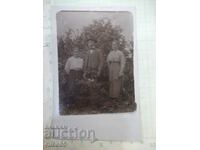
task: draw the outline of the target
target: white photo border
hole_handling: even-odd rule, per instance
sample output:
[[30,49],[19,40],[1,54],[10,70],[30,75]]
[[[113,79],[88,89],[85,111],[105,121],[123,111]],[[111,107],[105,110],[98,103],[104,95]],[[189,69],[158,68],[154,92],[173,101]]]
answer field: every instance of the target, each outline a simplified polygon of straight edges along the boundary
[[[92,7],[94,6],[86,7],[64,6],[54,6],[51,11],[52,27],[52,37],[53,71],[53,111],[52,126],[65,126],[73,128],[86,129],[93,129],[95,132],[97,140],[104,140],[127,141],[142,141],[142,131],[140,113],[139,93],[137,68],[138,68],[137,58],[136,35],[136,8],[127,6],[119,7]],[[68,115],[64,116],[59,114],[59,93],[58,70],[58,65],[57,42],[57,35],[56,14],[61,11],[97,11],[101,12],[110,11],[126,11],[132,13],[133,19],[133,34],[134,46],[133,44],[134,50],[134,59],[133,63],[134,67],[134,84],[135,100],[137,107],[134,112],[120,113],[93,114],[83,115]]]

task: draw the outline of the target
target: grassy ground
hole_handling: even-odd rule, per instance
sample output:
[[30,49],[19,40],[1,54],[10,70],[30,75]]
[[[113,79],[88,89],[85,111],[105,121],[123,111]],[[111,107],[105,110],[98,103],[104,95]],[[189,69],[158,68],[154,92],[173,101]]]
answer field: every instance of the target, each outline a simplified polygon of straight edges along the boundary
[[63,86],[60,90],[60,114],[63,115],[68,115],[89,114],[110,113],[131,112],[135,110],[136,110],[136,104],[134,98],[133,93],[134,92],[129,89],[129,93],[123,92],[121,93],[120,98],[116,99],[113,99],[109,98],[108,93],[108,82],[97,82],[93,83],[87,82],[82,82],[78,87],[78,91],[76,95],[77,95],[75,99],[76,101],[74,104],[69,107],[67,107],[67,85]]

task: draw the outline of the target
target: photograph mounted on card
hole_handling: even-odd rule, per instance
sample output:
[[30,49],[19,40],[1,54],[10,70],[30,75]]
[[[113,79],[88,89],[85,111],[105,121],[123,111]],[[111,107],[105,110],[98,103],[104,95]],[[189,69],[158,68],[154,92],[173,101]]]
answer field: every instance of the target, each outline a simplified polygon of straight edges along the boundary
[[[54,108],[52,121],[52,125],[58,127],[64,126],[72,130],[77,131],[75,138],[89,140],[86,138],[81,137],[81,131],[93,131],[93,139],[98,140],[141,140],[141,129],[138,94],[137,79],[137,64],[135,23],[135,9],[126,7],[98,8],[94,7],[52,7],[52,14],[53,48],[54,88]],[[89,132],[85,132],[84,136],[89,135]]]

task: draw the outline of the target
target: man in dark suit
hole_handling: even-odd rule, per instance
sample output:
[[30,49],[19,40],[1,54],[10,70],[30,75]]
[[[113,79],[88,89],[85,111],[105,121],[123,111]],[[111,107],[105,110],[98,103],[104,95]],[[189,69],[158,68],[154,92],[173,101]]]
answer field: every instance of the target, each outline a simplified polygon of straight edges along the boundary
[[100,76],[103,64],[103,57],[102,52],[98,49],[97,49],[95,45],[96,43],[96,41],[92,39],[89,39],[87,45],[88,43],[88,50],[85,57],[84,62],[83,71],[84,69],[84,78],[88,78],[92,80],[94,80],[98,77]]

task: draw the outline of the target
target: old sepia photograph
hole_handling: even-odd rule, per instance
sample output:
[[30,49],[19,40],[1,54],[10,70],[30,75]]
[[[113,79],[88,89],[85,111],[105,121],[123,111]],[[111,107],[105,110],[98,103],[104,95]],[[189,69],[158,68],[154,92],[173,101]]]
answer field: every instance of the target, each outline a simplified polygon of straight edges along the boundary
[[59,115],[73,115],[96,114],[117,113],[134,112],[137,108],[137,104],[135,98],[134,56],[135,52],[134,31],[134,19],[132,13],[127,11],[60,11],[56,13],[56,19],[57,41],[58,79],[59,111]]

